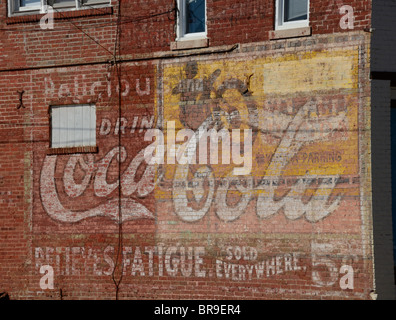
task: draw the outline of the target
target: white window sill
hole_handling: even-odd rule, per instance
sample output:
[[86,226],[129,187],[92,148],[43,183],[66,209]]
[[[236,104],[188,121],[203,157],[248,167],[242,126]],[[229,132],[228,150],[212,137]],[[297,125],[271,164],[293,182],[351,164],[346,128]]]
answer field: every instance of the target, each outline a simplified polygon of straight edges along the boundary
[[269,34],[269,39],[272,40],[283,39],[287,38],[302,37],[312,36],[312,31],[311,27],[298,27],[300,28],[295,28],[285,29],[270,31]]
[[174,42],[171,42],[170,47],[171,50],[182,50],[191,49],[204,48],[209,46],[209,39],[205,37],[206,38],[189,38],[179,39]]

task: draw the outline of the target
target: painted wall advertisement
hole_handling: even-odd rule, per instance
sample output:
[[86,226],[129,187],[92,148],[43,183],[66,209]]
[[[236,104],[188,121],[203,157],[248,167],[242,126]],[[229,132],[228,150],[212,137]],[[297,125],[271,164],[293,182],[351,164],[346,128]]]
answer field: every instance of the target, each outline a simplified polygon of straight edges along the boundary
[[[125,80],[122,89],[124,100],[132,107],[123,109],[121,117],[114,111],[97,108],[97,138],[99,149],[98,154],[38,155],[36,171],[39,195],[34,203],[33,228],[37,235],[45,229],[49,238],[37,236],[34,252],[37,270],[43,265],[52,264],[55,273],[65,277],[88,274],[94,277],[110,276],[114,270],[119,222],[123,225],[122,273],[136,285],[166,277],[175,286],[187,283],[181,290],[198,281],[197,294],[208,292],[250,297],[314,295],[365,298],[371,279],[369,235],[366,213],[362,200],[364,186],[361,165],[360,113],[363,108],[359,83],[359,50],[351,48],[266,56],[243,55],[219,58],[211,57],[159,62],[153,75]],[[63,239],[75,239],[66,247],[60,240],[49,244],[50,235]],[[103,100],[111,98],[105,82]]]

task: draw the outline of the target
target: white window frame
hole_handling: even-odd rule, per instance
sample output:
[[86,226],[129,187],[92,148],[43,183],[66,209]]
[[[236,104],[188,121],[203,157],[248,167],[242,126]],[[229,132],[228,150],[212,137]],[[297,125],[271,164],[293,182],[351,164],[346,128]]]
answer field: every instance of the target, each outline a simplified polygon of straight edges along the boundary
[[177,28],[177,36],[176,41],[193,40],[199,39],[203,39],[207,38],[207,0],[203,0],[205,1],[205,31],[203,32],[191,33],[186,33],[187,18],[186,9],[186,1],[188,0],[177,0],[179,13],[178,15]]
[[305,20],[296,21],[288,22],[284,22],[284,6],[285,0],[276,0],[275,21],[275,30],[281,30],[297,28],[307,27],[309,26],[310,10],[310,0],[307,1],[307,19]]
[[[106,7],[111,5],[111,0],[90,0],[86,1],[88,5],[83,4],[81,0],[71,0],[67,2],[60,4],[55,4],[54,7],[55,10],[64,11],[72,11],[77,10],[88,9],[92,6],[99,7]],[[8,16],[24,15],[29,14],[39,14],[46,13],[47,0],[41,0],[40,5],[33,7],[19,7],[20,0],[8,0]]]
[[8,0],[9,16],[10,16],[18,12],[19,13],[24,13],[35,12],[40,11],[40,13],[42,9],[44,4],[43,3],[44,0],[41,0],[39,5],[36,7],[29,7],[25,8],[23,7],[19,7],[20,0]]
[[[75,105],[55,105],[50,107],[50,118],[51,129],[50,149],[68,148],[89,147],[96,147],[96,122],[97,118],[96,113],[96,106],[93,104],[77,104]],[[80,113],[74,113],[72,118],[70,112],[73,108],[77,109],[78,106]],[[81,143],[77,142],[72,143],[78,138],[81,137]],[[54,110],[64,109],[55,114]],[[83,108],[86,108],[85,117],[83,115],[84,113]],[[59,137],[65,138],[64,140],[60,141]],[[80,117],[77,121],[76,116]],[[78,123],[78,127],[74,126]]]

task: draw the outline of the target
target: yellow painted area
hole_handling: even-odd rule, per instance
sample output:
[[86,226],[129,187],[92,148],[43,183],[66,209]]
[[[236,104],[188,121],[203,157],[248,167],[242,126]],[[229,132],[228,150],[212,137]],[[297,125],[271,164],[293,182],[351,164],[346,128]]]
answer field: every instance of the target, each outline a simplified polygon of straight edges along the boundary
[[264,64],[263,69],[264,87],[263,85],[264,94],[292,94],[300,92],[311,92],[323,90],[340,89],[353,89],[357,87],[357,68],[358,56],[356,51],[346,51],[339,55],[339,52],[325,52],[308,58],[296,59],[289,60],[290,56],[275,60]]
[[[185,107],[186,118],[198,124],[214,114],[214,110],[223,110],[228,113],[237,110],[241,119],[240,129],[251,129],[257,131],[253,146],[252,161],[253,165],[251,175],[258,177],[267,176],[272,157],[277,151],[299,110],[307,103],[311,102],[318,110],[308,112],[304,117],[303,125],[297,129],[293,140],[299,139],[304,141],[298,149],[290,152],[295,152],[284,167],[279,169],[281,176],[326,175],[353,175],[359,173],[358,162],[358,49],[289,54],[276,57],[262,57],[243,60],[229,59],[214,61],[197,61],[193,72],[187,70],[187,65],[183,63],[165,65],[163,73],[163,112],[165,129],[167,121],[175,121],[177,131],[186,127],[182,120],[181,110]],[[224,84],[231,83],[234,78],[245,85],[251,95],[243,96],[235,89],[222,90]],[[233,164],[215,164],[211,166],[215,177],[223,177],[230,174]],[[164,177],[173,180],[175,165],[168,165]],[[225,129],[236,128],[227,124],[225,117],[221,116]],[[343,107],[338,108],[340,99],[344,103]],[[257,111],[252,117],[252,105]],[[209,93],[201,88],[209,88]],[[252,118],[256,126],[251,126]],[[304,125],[308,130],[303,130]],[[203,99],[204,94],[208,95]]]

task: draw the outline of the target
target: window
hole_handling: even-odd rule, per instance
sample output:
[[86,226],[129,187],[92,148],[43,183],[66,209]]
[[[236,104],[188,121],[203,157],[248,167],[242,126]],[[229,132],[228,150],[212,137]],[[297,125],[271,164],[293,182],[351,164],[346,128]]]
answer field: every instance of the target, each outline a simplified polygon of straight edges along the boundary
[[275,22],[277,31],[278,30],[305,27],[309,27],[309,0],[277,0],[276,17]]
[[20,0],[18,4],[19,4],[19,9],[20,11],[33,10],[39,10],[41,7],[41,0]]
[[68,105],[64,106],[51,106],[51,148],[62,148],[85,147],[96,147],[96,109],[94,105]]
[[16,15],[25,14],[29,14],[46,13],[46,6],[50,6],[54,8],[54,10],[64,11],[65,10],[76,10],[88,8],[92,6],[101,6],[110,4],[110,0],[9,0],[9,16]]
[[206,0],[178,0],[179,10],[179,15],[177,35],[177,40],[187,40],[197,38],[202,38],[206,37]]

